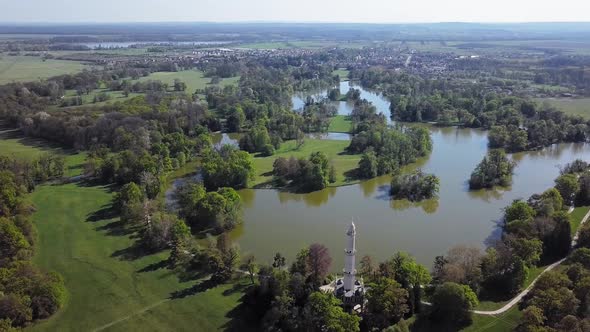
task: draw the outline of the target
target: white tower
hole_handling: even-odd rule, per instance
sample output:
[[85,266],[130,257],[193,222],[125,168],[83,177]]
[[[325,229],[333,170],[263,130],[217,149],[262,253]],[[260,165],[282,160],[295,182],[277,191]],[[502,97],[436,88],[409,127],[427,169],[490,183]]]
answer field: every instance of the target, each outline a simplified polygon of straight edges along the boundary
[[356,231],[354,222],[352,222],[346,234],[347,236],[347,246],[345,250],[345,263],[344,272],[343,285],[345,293],[355,290],[355,274],[356,276],[355,261],[356,247],[355,241]]

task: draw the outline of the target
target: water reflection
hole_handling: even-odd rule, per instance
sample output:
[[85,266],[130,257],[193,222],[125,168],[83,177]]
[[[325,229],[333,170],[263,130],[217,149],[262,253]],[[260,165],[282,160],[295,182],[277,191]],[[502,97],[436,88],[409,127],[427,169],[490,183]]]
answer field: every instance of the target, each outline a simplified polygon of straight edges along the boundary
[[418,202],[413,202],[406,199],[398,200],[390,200],[390,207],[394,210],[402,211],[407,210],[413,208],[420,208],[427,214],[434,214],[437,210],[439,206],[439,201],[437,197],[432,199],[425,200]]
[[242,202],[242,206],[246,208],[249,208],[253,207],[253,203],[255,202],[256,192],[256,190],[252,189],[244,189],[237,192],[240,194]]
[[496,187],[488,189],[473,190],[469,190],[467,182],[465,186],[468,193],[470,197],[474,199],[479,199],[484,201],[488,203],[498,200],[502,199],[504,194],[511,191],[512,187]]
[[335,187],[328,187],[322,190],[310,193],[304,194],[291,193],[277,190],[276,192],[278,196],[279,202],[282,204],[286,204],[290,202],[304,202],[307,207],[319,207],[327,203],[331,197],[332,197],[336,194],[337,188]]

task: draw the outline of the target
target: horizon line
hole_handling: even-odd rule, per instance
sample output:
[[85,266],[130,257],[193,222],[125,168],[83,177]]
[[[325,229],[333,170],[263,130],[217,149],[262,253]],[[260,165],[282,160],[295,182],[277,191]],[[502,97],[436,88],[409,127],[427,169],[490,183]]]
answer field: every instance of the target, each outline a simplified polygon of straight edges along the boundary
[[409,25],[432,24],[589,24],[590,20],[586,21],[572,20],[556,20],[546,21],[542,20],[536,21],[447,21],[409,21],[385,22],[324,21],[316,21],[282,20],[278,21],[268,20],[238,20],[224,21],[180,20],[176,21],[172,20],[163,20],[161,21],[0,21],[0,25],[40,25],[44,24],[57,25],[92,24],[108,25],[109,24],[311,24],[346,24],[369,25]]

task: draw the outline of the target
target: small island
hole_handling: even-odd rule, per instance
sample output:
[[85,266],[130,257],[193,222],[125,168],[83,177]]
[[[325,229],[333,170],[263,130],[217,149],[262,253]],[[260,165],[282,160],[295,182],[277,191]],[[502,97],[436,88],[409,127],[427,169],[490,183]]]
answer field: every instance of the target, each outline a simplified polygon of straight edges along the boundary
[[394,177],[391,183],[390,195],[395,199],[406,199],[413,202],[421,201],[426,199],[430,199],[436,196],[439,190],[439,178],[432,174],[425,173],[420,170],[413,172],[414,173]]
[[500,149],[488,151],[488,153],[473,171],[469,180],[469,186],[470,190],[475,190],[485,188],[492,188],[495,186],[506,186],[510,185],[515,163],[508,159],[504,151]]

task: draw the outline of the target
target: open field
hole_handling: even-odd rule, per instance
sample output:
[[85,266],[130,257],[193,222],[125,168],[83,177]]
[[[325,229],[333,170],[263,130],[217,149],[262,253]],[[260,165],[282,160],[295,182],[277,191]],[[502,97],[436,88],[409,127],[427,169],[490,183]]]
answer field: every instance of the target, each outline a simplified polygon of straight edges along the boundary
[[268,185],[272,180],[273,161],[279,157],[288,158],[292,156],[303,158],[309,157],[312,152],[320,151],[324,152],[333,163],[336,169],[337,177],[337,182],[329,185],[332,186],[338,186],[357,182],[357,180],[351,180],[344,174],[357,168],[358,163],[360,159],[360,155],[352,155],[344,153],[345,149],[350,143],[349,141],[327,140],[306,139],[304,145],[297,151],[295,141],[288,141],[282,144],[280,149],[276,151],[275,155],[268,157],[254,157],[254,164],[256,175],[255,179],[252,183],[252,187]]
[[351,130],[352,122],[347,115],[338,115],[331,119],[331,121],[328,130],[330,132],[349,133]]
[[86,67],[84,64],[75,61],[55,60],[49,60],[43,61],[40,57],[24,56],[12,56],[0,55],[0,84],[5,84],[15,82],[33,81],[59,75],[79,72]]
[[[176,330],[211,331],[224,329],[232,323],[232,311],[237,305],[247,282],[243,280],[233,284],[223,285],[210,289],[195,287],[200,281],[180,282],[175,274],[165,267],[167,253],[148,255],[138,255],[132,248],[134,237],[119,227],[118,218],[108,215],[112,194],[107,187],[88,187],[77,183],[58,186],[42,186],[31,195],[37,211],[33,217],[39,231],[39,241],[35,262],[44,268],[57,271],[63,275],[68,292],[68,302],[55,316],[30,328],[31,331],[96,331],[103,327],[105,331],[153,331]],[[175,296],[175,292],[184,291],[188,292],[182,296]]]
[[[95,89],[88,94],[81,94],[82,101],[84,105],[90,104],[95,105],[103,105],[120,101],[124,101],[140,95],[140,93],[131,93],[126,97],[124,96],[123,91],[112,91],[108,89],[103,88],[99,89]],[[98,102],[94,103],[94,97],[101,93],[105,93],[110,96],[109,100],[102,102]],[[65,98],[77,96],[77,92],[73,90],[67,90],[65,94]]]
[[517,326],[522,315],[522,311],[519,311],[518,306],[514,306],[509,310],[502,314],[495,316],[478,315],[474,314],[473,317],[473,323],[469,326],[461,330],[464,332],[499,332],[512,331]]
[[85,152],[78,153],[64,149],[58,145],[50,143],[42,139],[36,139],[23,136],[17,129],[8,129],[0,126],[0,155],[4,155],[20,159],[30,159],[38,157],[45,153],[53,153],[65,155],[66,167],[66,176],[76,176],[81,174],[86,154]]
[[[187,92],[193,93],[197,89],[205,89],[212,79],[205,77],[203,72],[194,70],[185,70],[187,71],[173,72],[158,72],[150,74],[149,76],[140,78],[140,81],[153,80],[159,80],[167,84],[172,87],[175,79],[179,79],[187,84]],[[223,79],[222,78],[220,85],[223,86],[232,84],[237,85],[240,77],[232,77]]]
[[579,115],[585,118],[590,119],[590,98],[538,98],[537,101],[541,103],[545,101],[549,102],[553,106],[567,114],[574,115]]

